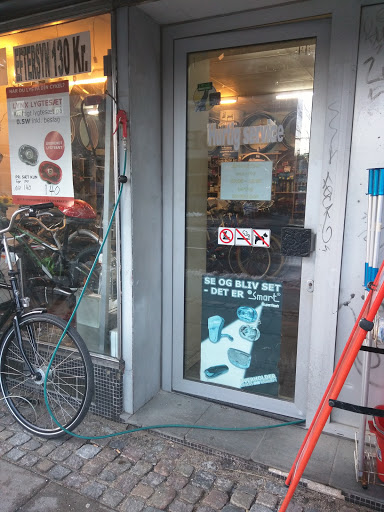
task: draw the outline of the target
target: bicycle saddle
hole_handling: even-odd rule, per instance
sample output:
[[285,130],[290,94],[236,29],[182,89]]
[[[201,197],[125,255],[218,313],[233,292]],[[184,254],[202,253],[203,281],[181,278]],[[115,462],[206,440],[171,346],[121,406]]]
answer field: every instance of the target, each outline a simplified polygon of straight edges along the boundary
[[224,326],[224,319],[221,317],[217,315],[213,316],[208,318],[208,324],[209,338],[211,342],[216,343],[221,339],[221,338],[226,337],[230,339],[230,341],[233,341],[233,337],[228,334],[222,334],[222,330]]

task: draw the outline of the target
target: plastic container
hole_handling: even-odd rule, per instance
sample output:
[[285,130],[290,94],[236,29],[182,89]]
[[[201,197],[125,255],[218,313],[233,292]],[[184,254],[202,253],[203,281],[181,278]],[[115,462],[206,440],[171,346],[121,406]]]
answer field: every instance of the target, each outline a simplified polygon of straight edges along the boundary
[[[373,421],[369,421],[368,423],[370,431],[376,435],[377,445],[376,459],[377,463],[377,468],[378,478],[384,483],[384,463],[383,459],[384,455],[384,417],[378,417],[374,416]],[[374,408],[384,410],[384,405],[379,405]]]

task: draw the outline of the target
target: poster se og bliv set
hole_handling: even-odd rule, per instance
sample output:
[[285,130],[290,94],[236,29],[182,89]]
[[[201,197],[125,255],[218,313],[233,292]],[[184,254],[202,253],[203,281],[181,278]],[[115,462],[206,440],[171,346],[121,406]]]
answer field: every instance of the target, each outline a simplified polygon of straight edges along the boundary
[[206,273],[202,278],[201,362],[200,371],[200,381],[231,387],[252,393],[274,396],[278,396],[281,335],[282,305],[282,283],[248,279],[237,279],[230,275],[218,276]]

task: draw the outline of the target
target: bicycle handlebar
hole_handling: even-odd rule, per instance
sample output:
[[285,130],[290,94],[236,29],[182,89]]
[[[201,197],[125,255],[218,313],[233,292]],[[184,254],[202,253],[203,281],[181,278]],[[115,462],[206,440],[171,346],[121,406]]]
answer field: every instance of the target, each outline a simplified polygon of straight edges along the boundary
[[8,227],[0,230],[0,235],[10,231],[13,227],[15,223],[16,219],[20,214],[28,212],[28,216],[36,216],[37,211],[54,208],[54,203],[44,203],[40,204],[32,205],[24,207],[17,210],[12,214]]

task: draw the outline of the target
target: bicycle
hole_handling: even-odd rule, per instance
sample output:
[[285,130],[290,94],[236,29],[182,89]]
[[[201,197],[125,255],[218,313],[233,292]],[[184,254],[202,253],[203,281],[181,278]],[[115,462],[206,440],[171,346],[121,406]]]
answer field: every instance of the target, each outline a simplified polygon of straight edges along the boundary
[[[97,234],[89,229],[77,226],[81,223],[93,221],[96,216],[91,206],[83,201],[76,200],[73,207],[65,208],[61,211],[57,209],[49,212],[41,212],[32,221],[28,217],[28,225],[24,225],[23,218],[15,224],[11,233],[14,239],[14,243],[9,250],[16,253],[20,261],[21,279],[21,285],[24,294],[29,296],[33,307],[43,306],[50,309],[54,308],[56,298],[65,298],[69,303],[70,308],[75,301],[75,294],[78,288],[82,287],[100,247],[101,239]],[[89,284],[89,290],[98,293],[100,274],[100,270],[98,265]],[[84,214],[82,219],[79,214]]]
[[[7,275],[0,274],[0,289],[9,293],[9,300],[3,301],[0,307],[2,314],[0,318],[0,331],[6,328],[0,340],[0,386],[3,398],[13,416],[27,431],[45,438],[56,438],[66,433],[54,421],[48,412],[44,397],[44,383],[47,379],[46,386],[47,400],[56,420],[67,430],[71,431],[81,422],[89,409],[94,390],[94,378],[93,365],[86,345],[75,329],[69,327],[54,357],[48,375],[47,370],[53,353],[66,327],[66,322],[54,315],[46,313],[42,308],[25,312],[29,301],[21,292],[19,285],[19,272],[15,270],[8,244],[7,234],[13,230],[17,217],[34,217],[38,211],[54,207],[52,203],[47,203],[20,208],[13,213],[8,225],[0,229],[2,247],[4,251],[8,270]],[[2,219],[3,226],[6,219]]]

